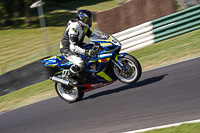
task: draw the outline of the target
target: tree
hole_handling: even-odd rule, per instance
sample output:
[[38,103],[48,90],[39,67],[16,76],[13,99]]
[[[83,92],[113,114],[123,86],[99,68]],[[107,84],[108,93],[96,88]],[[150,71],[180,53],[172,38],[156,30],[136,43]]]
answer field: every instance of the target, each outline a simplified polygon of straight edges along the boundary
[[20,10],[19,12],[20,8],[20,3],[19,2],[21,1],[17,0],[14,0],[13,3],[13,15],[12,13],[13,17],[13,22],[15,26],[19,25],[19,21],[18,18],[19,20]]
[[6,19],[5,18],[7,14],[6,13],[5,6],[3,2],[0,2],[0,27],[4,27]]
[[25,15],[26,19],[25,17],[25,23],[27,27],[30,23],[30,8],[31,0],[24,0],[24,7]]

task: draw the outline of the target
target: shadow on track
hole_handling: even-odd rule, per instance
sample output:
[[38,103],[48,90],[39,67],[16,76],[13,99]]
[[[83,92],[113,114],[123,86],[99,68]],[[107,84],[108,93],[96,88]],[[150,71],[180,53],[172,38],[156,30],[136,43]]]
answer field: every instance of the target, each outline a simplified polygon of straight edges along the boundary
[[115,93],[122,91],[125,91],[126,90],[135,88],[147,85],[160,81],[166,76],[169,74],[165,74],[163,75],[154,77],[140,81],[133,84],[126,85],[118,88],[116,88],[109,90],[103,91],[89,96],[83,99],[82,101],[85,100],[98,97],[101,96],[107,95]]

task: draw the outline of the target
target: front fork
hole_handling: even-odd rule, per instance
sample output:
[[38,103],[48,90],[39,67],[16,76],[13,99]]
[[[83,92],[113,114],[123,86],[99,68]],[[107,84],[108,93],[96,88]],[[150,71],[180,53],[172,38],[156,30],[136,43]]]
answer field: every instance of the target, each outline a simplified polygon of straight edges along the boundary
[[125,57],[123,56],[127,55],[127,53],[123,53],[119,55],[116,55],[114,59],[111,59],[112,62],[121,70],[125,71],[126,69],[126,67],[120,62],[120,58]]

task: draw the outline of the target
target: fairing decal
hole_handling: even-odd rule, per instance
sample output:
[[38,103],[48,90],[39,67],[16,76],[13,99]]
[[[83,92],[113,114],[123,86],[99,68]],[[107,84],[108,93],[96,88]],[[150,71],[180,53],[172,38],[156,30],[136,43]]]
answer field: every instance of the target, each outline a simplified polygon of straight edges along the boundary
[[117,80],[112,80],[114,81],[104,83],[92,84],[87,84],[83,85],[87,88],[81,91],[84,92],[85,92],[98,88],[111,84],[115,82]]
[[102,71],[98,73],[97,74],[97,75],[105,79],[110,82],[113,80],[107,75],[107,74]]

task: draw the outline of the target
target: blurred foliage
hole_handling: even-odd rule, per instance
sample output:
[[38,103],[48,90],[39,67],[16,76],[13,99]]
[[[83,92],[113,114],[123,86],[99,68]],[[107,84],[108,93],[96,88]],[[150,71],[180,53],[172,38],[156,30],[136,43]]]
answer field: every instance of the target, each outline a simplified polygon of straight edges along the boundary
[[182,10],[196,5],[200,4],[200,0],[175,0],[176,4],[176,11]]
[[[0,0],[0,29],[21,28],[29,28],[38,27],[40,26],[38,22],[38,14],[37,9],[29,9],[30,5],[39,0]],[[73,16],[74,18],[75,13],[71,12],[70,14],[65,14],[57,12],[58,18],[51,18],[45,15],[47,14],[48,15],[55,10],[77,10],[81,7],[85,8],[93,6],[90,10],[91,10],[95,12],[109,9],[115,7],[119,4],[126,2],[128,0],[43,0],[44,3],[45,1],[44,10],[45,18],[47,17],[48,21],[47,26],[60,26],[63,19],[68,18]],[[101,3],[105,3],[102,7]],[[101,5],[101,8],[97,8],[100,6]],[[99,6],[96,5],[100,4]],[[104,6],[106,5],[107,7]]]
[[[29,21],[30,15],[30,10],[29,6],[31,2],[34,2],[31,0],[1,0],[0,3],[0,27],[1,29],[8,26],[17,27],[22,23],[29,25],[30,19]],[[26,17],[23,20],[20,19],[20,17]],[[24,21],[22,22],[20,21]]]

